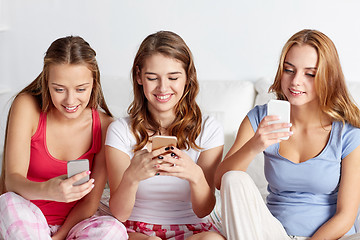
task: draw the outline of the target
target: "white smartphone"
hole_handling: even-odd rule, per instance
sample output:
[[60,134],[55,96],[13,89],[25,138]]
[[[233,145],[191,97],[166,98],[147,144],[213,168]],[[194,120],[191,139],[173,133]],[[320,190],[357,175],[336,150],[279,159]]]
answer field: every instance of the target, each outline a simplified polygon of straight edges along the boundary
[[[279,116],[280,119],[276,121],[272,121],[268,123],[270,124],[279,123],[290,123],[290,104],[288,101],[282,100],[275,100],[273,99],[268,102],[267,107],[267,115],[274,115]],[[272,132],[289,132],[291,128],[282,128],[284,129],[279,129]],[[283,137],[279,139],[286,140],[290,137],[289,136],[285,137]]]
[[169,145],[176,146],[177,144],[177,138],[174,136],[163,136],[157,135],[152,138],[152,150],[154,150],[158,149],[162,147],[171,146]]
[[[67,162],[67,172],[68,178],[69,178],[75,175],[84,171],[89,171],[89,160],[87,159],[79,159],[77,160],[72,160]],[[73,186],[81,185],[89,180],[89,175],[88,175],[74,183]]]

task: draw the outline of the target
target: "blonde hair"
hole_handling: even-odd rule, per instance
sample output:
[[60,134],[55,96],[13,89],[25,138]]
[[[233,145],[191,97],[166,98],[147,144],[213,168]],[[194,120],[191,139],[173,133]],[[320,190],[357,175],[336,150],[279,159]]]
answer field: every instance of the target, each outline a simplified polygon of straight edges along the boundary
[[[97,109],[99,107],[104,110],[107,115],[112,116],[112,115],[105,101],[100,82],[100,74],[96,58],[96,53],[84,39],[78,36],[68,36],[56,40],[51,44],[46,53],[44,59],[43,69],[37,78],[15,96],[16,97],[24,93],[29,94],[35,97],[40,107],[42,112],[48,112],[53,107],[50,95],[48,83],[49,68],[51,65],[62,64],[85,65],[92,72],[93,78],[93,87],[88,106],[89,107]],[[11,109],[11,106],[9,112],[7,119],[3,156],[1,177],[0,180],[0,193],[6,192],[5,185],[5,162],[7,137],[9,117]]]
[[337,50],[333,42],[324,34],[316,30],[305,29],[296,33],[287,41],[282,50],[276,76],[273,84],[268,90],[276,93],[278,99],[285,100],[287,99],[281,89],[281,80],[284,69],[284,62],[287,54],[291,47],[295,45],[307,45],[312,47],[316,50],[318,57],[318,62],[317,71],[315,75],[315,88],[320,106],[321,111],[335,121],[347,122],[356,127],[360,127],[360,120],[359,122],[360,111],[352,99],[347,89]]
[[170,135],[178,137],[178,147],[182,149],[187,148],[194,148],[201,149],[196,145],[195,141],[201,130],[202,115],[200,109],[195,100],[199,90],[199,85],[197,80],[196,71],[192,55],[190,50],[182,38],[173,32],[167,31],[160,31],[146,37],[141,44],[135,57],[132,69],[132,75],[134,99],[128,109],[128,113],[131,120],[131,129],[136,139],[137,143],[134,151],[142,149],[149,140],[148,131],[155,133],[159,132],[160,124],[156,121],[147,108],[147,100],[143,91],[143,86],[138,84],[137,80],[137,76],[142,69],[147,58],[155,54],[161,54],[167,57],[176,59],[182,63],[186,73],[187,80],[183,95],[175,107],[176,118],[167,130]]

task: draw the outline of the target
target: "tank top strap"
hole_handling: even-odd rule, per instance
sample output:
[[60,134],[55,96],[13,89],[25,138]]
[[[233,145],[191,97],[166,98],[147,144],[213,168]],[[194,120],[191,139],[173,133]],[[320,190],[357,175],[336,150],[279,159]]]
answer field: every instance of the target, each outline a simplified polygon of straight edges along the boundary
[[101,142],[102,144],[101,138],[102,140],[101,124],[100,117],[98,112],[97,109],[93,108],[92,109],[92,113],[93,123],[92,127],[93,133],[93,149],[96,153],[97,152],[101,149]]
[[36,132],[34,134],[32,137],[32,139],[35,139],[39,137],[43,137],[44,139],[45,135],[44,135],[46,132],[46,125],[47,113],[41,111],[40,113],[39,120]]

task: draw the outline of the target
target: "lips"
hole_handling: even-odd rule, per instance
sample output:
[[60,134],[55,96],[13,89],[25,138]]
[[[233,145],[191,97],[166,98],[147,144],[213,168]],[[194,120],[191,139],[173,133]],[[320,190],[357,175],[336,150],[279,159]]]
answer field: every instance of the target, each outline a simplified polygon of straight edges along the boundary
[[162,95],[158,94],[160,95],[155,95],[156,99],[161,102],[166,102],[170,100],[172,95],[173,94],[160,94]]
[[299,96],[304,94],[305,92],[291,88],[289,88],[289,90],[292,95]]
[[65,110],[70,113],[75,112],[76,112],[78,108],[80,105],[75,105],[77,106],[68,107],[70,106],[64,106]]

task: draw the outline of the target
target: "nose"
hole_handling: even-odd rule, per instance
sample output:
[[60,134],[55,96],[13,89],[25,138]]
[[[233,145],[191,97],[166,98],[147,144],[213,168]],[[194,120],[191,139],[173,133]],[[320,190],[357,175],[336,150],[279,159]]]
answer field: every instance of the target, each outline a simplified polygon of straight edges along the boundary
[[75,97],[76,99],[75,94],[73,91],[67,91],[66,100],[66,104],[70,106],[75,103]]
[[160,78],[158,82],[159,82],[158,87],[158,88],[160,91],[161,92],[166,92],[168,88],[168,80],[165,78]]
[[303,81],[303,77],[304,77],[302,73],[298,72],[296,72],[292,80],[292,84],[296,86],[297,86],[301,85]]

